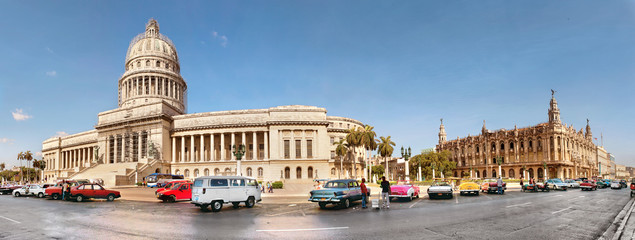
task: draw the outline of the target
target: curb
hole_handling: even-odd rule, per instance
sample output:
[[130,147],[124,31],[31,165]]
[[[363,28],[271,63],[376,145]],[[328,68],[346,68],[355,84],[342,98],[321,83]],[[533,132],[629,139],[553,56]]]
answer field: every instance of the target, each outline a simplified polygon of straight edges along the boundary
[[[631,200],[634,203],[632,203],[630,208],[623,219],[618,229],[615,234],[614,234],[612,239],[615,240],[616,240],[620,239],[621,235],[622,235],[626,224],[632,212],[633,208],[635,205],[635,201]],[[626,206],[628,207],[628,203]]]
[[629,208],[631,211],[634,205],[635,207],[635,199],[631,198],[624,207],[618,214],[615,218],[613,222],[612,222],[604,233],[597,239],[601,240],[605,240],[609,239],[608,234],[610,233],[613,226],[617,226],[618,221],[620,225],[611,239],[619,239],[622,233],[624,226],[630,215],[630,212],[627,212]]

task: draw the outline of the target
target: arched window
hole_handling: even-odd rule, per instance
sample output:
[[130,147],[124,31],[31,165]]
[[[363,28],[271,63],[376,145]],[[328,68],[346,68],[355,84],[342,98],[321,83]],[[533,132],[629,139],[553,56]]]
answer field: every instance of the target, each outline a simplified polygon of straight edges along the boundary
[[259,168],[258,169],[258,177],[263,177],[263,168],[261,167]]
[[252,175],[252,168],[249,167],[245,170],[247,170],[247,176],[251,177]]
[[512,169],[510,169],[509,172],[509,178],[515,178],[515,171]]
[[480,150],[478,145],[477,147],[476,145],[476,153],[479,153],[479,149]]
[[492,170],[492,177],[495,178],[497,177],[496,172],[496,170]]
[[313,167],[309,166],[307,170],[307,178],[312,179],[313,179]]
[[504,178],[505,176],[505,170],[501,170],[501,174],[500,172],[501,176],[502,177]]
[[483,170],[483,174],[482,175],[484,178],[487,177],[487,171],[485,170]]
[[160,173],[160,168],[157,168],[155,171],[155,173]]
[[289,167],[285,167],[284,174],[285,179],[290,179],[290,169]]
[[189,169],[186,169],[184,172],[184,177],[189,177]]
[[180,175],[180,170],[177,169],[175,172],[175,175]]
[[194,171],[194,177],[198,177],[199,175],[199,171],[200,170],[196,169]]
[[138,67],[142,66],[140,65],[140,61],[137,62],[137,67]]
[[170,68],[170,64],[168,63],[165,64],[166,69],[169,69]]
[[500,145],[500,149],[502,152],[505,148],[504,144],[502,141]]
[[227,175],[231,174],[231,169],[229,168],[225,168],[225,172],[224,170],[225,175]]
[[534,173],[533,168],[529,168],[528,170],[529,178],[534,178]]
[[331,175],[335,175],[336,174],[336,170],[337,169],[333,168],[331,170]]
[[148,59],[146,62],[146,66],[150,67],[148,66],[150,66],[150,62]]
[[210,174],[209,169],[205,168],[207,169],[204,169],[204,176],[209,176],[209,172]]
[[215,168],[214,171],[214,176],[219,176],[220,170],[219,168]]
[[297,179],[301,179],[302,177],[302,171],[301,167],[297,167],[296,170],[296,177]]
[[155,67],[160,67],[160,61],[157,61]]
[[543,178],[544,176],[544,170],[542,168],[538,168],[537,171],[538,178]]
[[513,150],[514,148],[514,143],[511,141],[510,140],[509,147],[510,145],[510,150]]
[[492,152],[496,150],[496,147],[495,149],[496,145],[497,144],[493,143],[491,144],[492,148]]

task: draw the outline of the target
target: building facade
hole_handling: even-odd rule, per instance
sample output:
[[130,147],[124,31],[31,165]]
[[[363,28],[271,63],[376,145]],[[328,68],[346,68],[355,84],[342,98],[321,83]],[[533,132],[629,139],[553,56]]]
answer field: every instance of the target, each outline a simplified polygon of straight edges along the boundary
[[[502,129],[493,131],[487,129],[484,120],[481,134],[477,136],[469,136],[448,141],[442,119],[441,123],[437,151],[447,150],[451,152],[450,160],[457,162],[457,168],[454,172],[454,177],[488,178],[493,177],[518,178],[522,177],[529,178],[566,178],[589,177],[597,175],[596,147],[592,141],[592,134],[588,119],[586,129],[577,131],[573,127],[562,123],[560,119],[560,112],[553,91],[548,112],[548,122],[533,126],[508,130]],[[497,160],[500,159],[500,168]]]
[[[146,30],[131,40],[125,59],[125,72],[118,81],[119,108],[99,113],[97,125],[92,130],[63,137],[50,138],[43,142],[42,153],[48,165],[43,174],[47,180],[75,178],[102,178],[106,185],[120,185],[138,183],[142,177],[155,172],[181,174],[188,178],[194,178],[200,176],[241,174],[265,181],[290,180],[310,180],[316,178],[333,178],[339,174],[339,163],[332,156],[334,139],[344,138],[348,129],[364,126],[361,122],[350,118],[328,116],[325,108],[296,105],[274,107],[265,109],[240,110],[187,114],[187,83],[180,74],[180,63],[176,48],[170,39],[159,33],[159,24],[152,18],[146,25]],[[361,176],[363,164],[347,165],[347,175]],[[245,154],[239,162],[232,152],[234,146],[245,146]],[[358,158],[363,158],[364,151],[359,151]],[[357,173],[350,173],[356,169]]]
[[598,166],[599,176],[603,179],[611,178],[613,170],[613,163],[611,163],[610,157],[608,152],[601,146],[597,146],[596,149],[596,157],[598,161]]

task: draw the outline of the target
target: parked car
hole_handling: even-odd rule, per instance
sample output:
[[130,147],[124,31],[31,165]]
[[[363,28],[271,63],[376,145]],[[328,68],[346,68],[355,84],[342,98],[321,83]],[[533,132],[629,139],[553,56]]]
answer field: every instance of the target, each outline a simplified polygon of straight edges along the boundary
[[207,176],[196,178],[192,187],[192,201],[191,203],[201,208],[201,210],[206,211],[211,204],[212,211],[217,212],[221,210],[224,203],[232,203],[234,207],[238,207],[240,203],[245,203],[246,207],[251,208],[256,204],[254,203],[261,201],[261,192],[257,180],[251,177],[235,176]]
[[[337,205],[341,208],[348,208],[351,202],[361,200],[362,196],[361,189],[358,182],[353,179],[342,179],[340,180],[333,180],[329,181],[325,184],[321,190],[312,190],[309,197],[308,201],[313,202],[317,202],[320,208],[324,209],[328,204],[332,204]],[[370,194],[370,188],[368,188],[368,194]]]
[[597,188],[606,188],[610,185],[608,185],[602,180],[600,180],[596,182],[597,186]]
[[[481,184],[481,188],[482,192],[492,193],[496,193],[498,190],[497,179],[485,179]],[[503,194],[506,189],[506,184],[507,183],[503,182]]]
[[610,185],[612,181],[613,180],[607,179],[606,179],[601,180],[605,183],[607,187],[610,187]]
[[18,185],[6,185],[8,186],[0,187],[0,195],[11,195],[15,189],[18,189],[24,186]]
[[157,194],[157,198],[163,201],[164,202],[174,202],[182,200],[191,200],[192,194],[192,183],[186,182],[181,182],[177,183],[174,183],[172,187],[172,188],[165,190],[162,191]]
[[581,190],[597,190],[597,184],[592,180],[585,180],[580,185]]
[[159,192],[160,192],[171,189],[174,185],[186,182],[190,182],[187,180],[176,180],[168,183],[163,187],[159,187],[155,192],[155,196],[157,196]]
[[623,188],[627,188],[628,186],[627,182],[625,181],[627,180],[620,180],[621,187]]
[[613,180],[610,185],[610,188],[613,189],[618,189],[618,190],[622,188],[622,187],[619,181],[617,180]]
[[14,190],[13,190],[12,194],[16,197],[25,196],[36,196],[42,199],[45,195],[45,188],[39,185],[35,184],[30,184]]
[[481,189],[480,185],[476,184],[478,183],[470,182],[464,182],[459,185],[459,189],[460,195],[473,194],[477,195],[478,196]]
[[72,187],[80,185],[80,183],[76,181],[72,180],[64,180],[62,181],[58,181],[55,186],[49,187],[45,189],[45,196],[48,196],[55,200],[59,200],[63,197],[62,191],[63,185],[65,182],[69,184],[70,187]]
[[534,184],[529,184],[529,183],[522,186],[522,191],[524,192],[528,191],[535,192],[539,191],[546,192],[544,191],[549,192],[550,190],[548,186],[547,186],[542,182],[537,182]]
[[453,198],[453,191],[452,187],[448,182],[444,181],[436,181],[428,188],[427,192],[429,196],[430,199],[441,197]]
[[112,190],[108,190],[99,184],[95,183],[85,183],[78,186],[71,187],[70,196],[71,199],[75,199],[77,202],[81,202],[86,199],[93,198],[100,198],[105,199],[108,201],[112,201],[117,198],[121,197],[120,192]]
[[631,190],[630,197],[633,197],[635,194],[635,179],[633,179],[632,181],[631,179],[630,188]]
[[567,179],[569,180],[565,180],[565,182],[567,186],[567,188],[579,188],[580,186],[580,184],[574,180],[572,179]]
[[413,198],[419,198],[419,195],[420,191],[419,187],[412,184],[406,182],[400,181],[395,185],[391,185],[390,188],[390,192],[391,190],[389,197],[392,198],[396,198],[407,199],[411,202]]
[[544,183],[549,185],[547,186],[550,187],[554,190],[561,190],[566,191],[567,189],[567,184],[563,182],[560,179],[556,178],[552,178],[554,179],[549,179]]

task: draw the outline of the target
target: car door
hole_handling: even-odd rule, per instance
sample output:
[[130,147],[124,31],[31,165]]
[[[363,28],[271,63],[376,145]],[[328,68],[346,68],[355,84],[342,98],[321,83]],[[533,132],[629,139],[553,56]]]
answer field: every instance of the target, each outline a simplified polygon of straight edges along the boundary
[[229,202],[229,191],[230,189],[229,184],[229,180],[224,178],[217,178],[215,179],[210,179],[210,188],[206,190],[205,194],[205,198],[200,198],[208,201],[204,201],[207,202],[214,200],[222,200],[225,202]]
[[176,194],[175,194],[178,200],[190,199],[191,197],[191,184],[187,183],[181,183],[179,187],[178,191],[176,191]]
[[252,196],[256,197],[255,198],[255,200],[257,200],[261,199],[261,195],[260,197],[261,192],[259,188],[258,183],[256,180],[251,179],[247,179],[246,182],[246,189],[247,197]]
[[230,196],[229,197],[231,202],[235,202],[246,201],[247,197],[247,195],[245,187],[245,179],[230,179],[230,183],[229,192]]
[[93,190],[92,189],[94,197],[97,198],[106,198],[107,194],[108,191],[100,185],[98,184],[92,184]]

